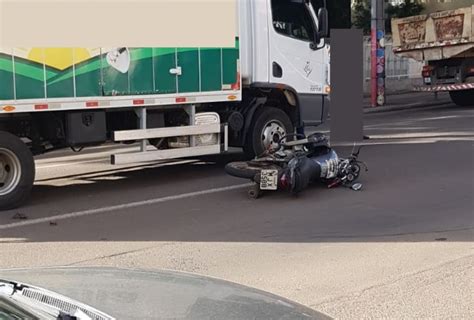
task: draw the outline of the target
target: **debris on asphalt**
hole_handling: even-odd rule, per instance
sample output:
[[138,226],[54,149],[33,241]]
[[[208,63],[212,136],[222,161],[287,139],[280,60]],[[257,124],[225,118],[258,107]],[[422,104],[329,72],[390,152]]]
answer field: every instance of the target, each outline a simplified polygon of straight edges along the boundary
[[20,213],[16,213],[12,218],[12,219],[17,220],[26,220],[29,218],[25,215]]

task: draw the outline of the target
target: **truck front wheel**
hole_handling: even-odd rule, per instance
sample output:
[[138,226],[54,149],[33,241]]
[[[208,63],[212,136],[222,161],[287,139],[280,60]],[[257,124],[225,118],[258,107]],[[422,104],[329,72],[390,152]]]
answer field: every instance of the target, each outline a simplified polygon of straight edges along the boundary
[[22,140],[16,136],[7,132],[0,132],[0,210],[4,210],[13,209],[19,206],[25,202],[29,196],[34,182],[35,172],[35,168],[33,156],[31,152]]
[[461,106],[474,106],[474,90],[463,90],[459,91],[449,91],[451,99],[456,105]]
[[285,136],[293,133],[294,129],[293,125],[288,115],[283,110],[273,107],[262,107],[255,115],[245,143],[244,150],[247,156],[251,158],[262,155],[268,149],[276,147],[280,139]]

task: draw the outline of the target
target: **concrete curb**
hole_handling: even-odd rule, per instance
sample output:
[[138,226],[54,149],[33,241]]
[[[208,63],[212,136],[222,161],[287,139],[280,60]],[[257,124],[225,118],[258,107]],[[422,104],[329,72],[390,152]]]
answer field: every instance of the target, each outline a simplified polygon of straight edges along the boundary
[[366,114],[378,113],[396,111],[400,111],[410,109],[414,109],[425,108],[444,105],[452,103],[451,100],[447,99],[449,100],[436,101],[426,102],[419,102],[408,104],[399,105],[391,106],[386,106],[374,108],[368,107],[364,107],[363,111],[365,115]]

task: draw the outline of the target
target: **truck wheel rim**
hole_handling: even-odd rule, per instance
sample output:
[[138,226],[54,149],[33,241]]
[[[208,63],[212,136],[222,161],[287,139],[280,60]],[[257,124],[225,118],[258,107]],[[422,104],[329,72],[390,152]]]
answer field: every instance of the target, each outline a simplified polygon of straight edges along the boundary
[[281,122],[274,120],[267,122],[262,131],[262,143],[265,150],[276,148],[278,146],[278,142],[286,135],[286,130],[284,126]]
[[21,174],[21,165],[18,157],[11,151],[7,149],[0,148],[0,196],[6,195],[12,192],[18,185],[20,180]]

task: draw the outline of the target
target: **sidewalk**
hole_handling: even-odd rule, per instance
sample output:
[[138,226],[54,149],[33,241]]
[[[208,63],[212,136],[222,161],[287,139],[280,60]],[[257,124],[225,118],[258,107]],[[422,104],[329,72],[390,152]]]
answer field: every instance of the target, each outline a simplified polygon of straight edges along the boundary
[[414,108],[418,108],[435,106],[440,105],[452,103],[448,93],[444,92],[439,93],[437,98],[434,93],[420,92],[412,92],[408,93],[389,95],[386,98],[386,105],[378,107],[371,107],[370,102],[370,97],[364,97],[364,113],[374,113],[381,112],[402,110]]

